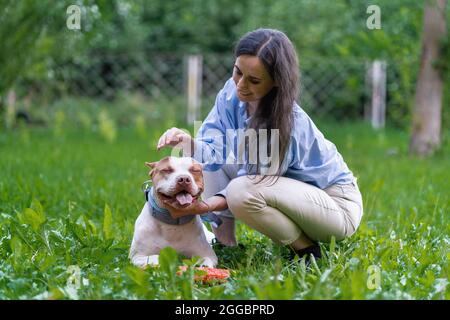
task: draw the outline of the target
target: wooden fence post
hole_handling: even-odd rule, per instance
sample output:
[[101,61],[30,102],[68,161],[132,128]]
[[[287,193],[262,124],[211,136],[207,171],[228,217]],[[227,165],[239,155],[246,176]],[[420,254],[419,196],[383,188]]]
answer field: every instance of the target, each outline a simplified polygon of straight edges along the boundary
[[364,120],[368,122],[372,121],[371,120],[371,111],[372,83],[372,62],[366,61],[365,64],[365,84],[364,115]]
[[5,123],[5,127],[9,129],[13,127],[15,123],[16,119],[16,102],[17,98],[16,93],[14,89],[10,89],[7,94],[6,101]]
[[366,120],[370,120],[373,128],[377,129],[385,127],[386,107],[386,61],[374,60],[370,66],[366,75],[366,82],[369,82],[368,87],[370,88],[371,96],[371,102],[365,106],[364,111],[364,116]]
[[202,91],[202,55],[188,55],[187,58],[187,103],[188,101],[187,117],[186,119],[188,124],[193,124],[196,119],[200,116],[201,97]]

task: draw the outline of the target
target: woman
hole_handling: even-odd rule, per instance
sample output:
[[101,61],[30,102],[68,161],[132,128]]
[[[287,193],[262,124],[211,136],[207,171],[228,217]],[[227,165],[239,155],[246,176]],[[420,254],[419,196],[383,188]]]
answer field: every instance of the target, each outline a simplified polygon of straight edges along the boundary
[[[172,204],[171,213],[175,216],[190,214],[202,214],[211,210],[222,216],[223,224],[218,228],[213,230],[218,240],[225,245],[231,246],[236,245],[234,218],[239,219],[252,228],[268,236],[275,242],[292,248],[300,257],[311,254],[319,259],[321,255],[317,241],[329,242],[333,235],[338,241],[353,234],[359,226],[363,212],[362,198],[356,180],[333,143],[327,140],[304,111],[294,102],[299,92],[299,74],[298,59],[293,45],[284,33],[271,29],[259,29],[242,36],[235,49],[235,62],[232,79],[228,80],[218,95],[214,106],[200,128],[195,140],[182,130],[175,128],[169,129],[161,136],[157,147],[181,145],[186,155],[191,155],[189,150],[195,150],[193,157],[204,163],[205,200],[184,209]],[[249,160],[252,152],[263,147],[271,151],[271,168],[274,162],[276,170],[269,174],[260,157],[253,163]],[[257,135],[248,135],[251,141],[247,150],[240,134],[252,131]],[[236,145],[244,147],[244,163],[237,161],[243,157],[232,142],[239,140]]]

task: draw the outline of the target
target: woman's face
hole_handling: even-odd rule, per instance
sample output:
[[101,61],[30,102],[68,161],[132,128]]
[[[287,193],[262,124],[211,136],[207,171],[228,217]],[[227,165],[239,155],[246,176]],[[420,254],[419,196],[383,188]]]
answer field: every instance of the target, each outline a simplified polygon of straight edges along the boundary
[[267,71],[262,62],[258,57],[250,55],[241,55],[236,59],[233,71],[233,79],[236,85],[238,98],[244,102],[254,102],[258,101],[266,95],[274,86],[273,80]]

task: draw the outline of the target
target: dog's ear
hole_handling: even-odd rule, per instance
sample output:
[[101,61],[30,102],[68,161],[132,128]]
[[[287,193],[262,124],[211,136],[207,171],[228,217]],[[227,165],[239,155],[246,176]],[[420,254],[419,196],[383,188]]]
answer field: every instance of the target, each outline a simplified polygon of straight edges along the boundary
[[144,164],[152,169],[156,166],[158,162],[150,162],[152,163],[148,162],[144,162],[146,163]]
[[154,170],[154,169],[156,166],[158,162],[145,162],[145,165],[150,168],[151,168],[151,169],[148,174],[149,174],[150,177],[153,178]]
[[203,163],[199,162],[196,160],[192,158],[193,164],[200,167],[201,169],[202,171],[206,165],[206,163]]

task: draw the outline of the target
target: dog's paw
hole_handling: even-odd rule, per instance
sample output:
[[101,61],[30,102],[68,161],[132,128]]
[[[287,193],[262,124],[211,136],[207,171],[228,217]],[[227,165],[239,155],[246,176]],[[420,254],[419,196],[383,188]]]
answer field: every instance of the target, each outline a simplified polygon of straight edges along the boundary
[[213,268],[217,263],[217,261],[215,261],[212,259],[208,257],[204,257],[203,259],[202,257],[202,261],[200,265],[201,266]]
[[159,265],[159,255],[152,255],[147,257],[147,264],[153,266]]
[[152,266],[158,265],[159,263],[159,255],[153,255],[149,256],[137,256],[132,259],[132,263],[136,266],[142,268],[144,268],[149,265]]
[[147,257],[145,256],[137,256],[139,257],[134,257],[132,260],[133,265],[135,265],[137,267],[144,268],[147,264]]

